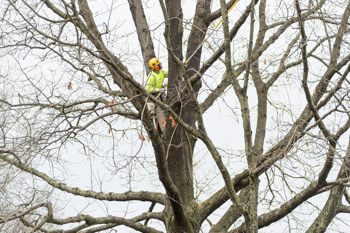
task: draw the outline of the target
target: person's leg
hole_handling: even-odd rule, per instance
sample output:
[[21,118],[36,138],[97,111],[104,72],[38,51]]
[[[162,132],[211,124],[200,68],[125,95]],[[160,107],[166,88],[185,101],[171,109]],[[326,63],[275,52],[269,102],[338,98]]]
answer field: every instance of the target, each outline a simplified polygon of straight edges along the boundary
[[161,131],[164,132],[166,119],[165,118],[165,114],[162,108],[158,105],[157,104],[155,109],[156,115],[156,117],[158,121]]

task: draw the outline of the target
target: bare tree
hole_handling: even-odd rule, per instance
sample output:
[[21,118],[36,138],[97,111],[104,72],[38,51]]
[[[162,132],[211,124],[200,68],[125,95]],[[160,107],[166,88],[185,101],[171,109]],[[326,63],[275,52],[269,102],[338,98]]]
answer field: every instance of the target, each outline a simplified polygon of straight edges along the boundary
[[[111,232],[123,226],[142,232],[255,232],[276,222],[282,223],[285,231],[324,232],[327,228],[336,229],[331,223],[344,220],[336,218],[339,213],[350,213],[350,197],[347,191],[349,183],[349,144],[346,138],[350,126],[348,74],[350,70],[349,31],[350,1],[279,1],[253,0],[248,2],[203,0],[189,3],[177,0],[79,1],[22,0],[14,1],[8,0],[1,7],[1,50],[2,58],[1,88],[7,94],[1,96],[0,157],[2,174],[24,174],[22,185],[14,195],[0,197],[3,204],[11,207],[1,215],[0,223],[7,228],[12,221],[20,222],[32,232]],[[22,189],[41,190],[43,183],[62,195],[73,195],[97,203],[106,203],[105,216],[99,216],[78,210],[67,217],[59,217],[48,196],[47,201],[34,198],[35,192],[20,193]],[[163,61],[167,59],[168,75],[167,101],[162,102],[148,93],[144,87],[145,78],[149,70],[147,61],[157,55]],[[166,113],[164,137],[160,134],[146,106],[148,99],[156,102]],[[76,170],[72,167],[78,154],[84,155],[84,161],[89,161],[90,174],[73,177]],[[103,161],[103,170],[111,171],[111,184],[93,168],[98,158]],[[230,115],[234,121],[207,120],[219,106],[222,115]],[[106,202],[127,208],[121,214]],[[10,176],[4,175],[0,183],[11,186]],[[314,203],[313,198],[322,196],[323,203]],[[87,175],[91,185],[82,184]],[[129,204],[137,207],[135,212],[128,209]],[[125,3],[129,8],[131,15],[125,13]],[[210,168],[210,172],[200,173],[204,168]],[[146,180],[156,185],[142,185]],[[226,142],[223,147],[217,137]],[[209,131],[213,125],[217,133]]]

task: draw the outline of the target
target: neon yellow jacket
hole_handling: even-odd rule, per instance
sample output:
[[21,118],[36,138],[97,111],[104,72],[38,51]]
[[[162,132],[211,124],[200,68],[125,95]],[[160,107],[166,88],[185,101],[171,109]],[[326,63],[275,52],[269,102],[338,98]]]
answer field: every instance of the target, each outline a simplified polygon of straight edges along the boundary
[[162,89],[164,79],[167,75],[167,71],[165,70],[160,70],[159,74],[158,74],[153,71],[150,72],[147,78],[146,86],[146,90],[151,93],[156,93],[158,92],[161,87]]

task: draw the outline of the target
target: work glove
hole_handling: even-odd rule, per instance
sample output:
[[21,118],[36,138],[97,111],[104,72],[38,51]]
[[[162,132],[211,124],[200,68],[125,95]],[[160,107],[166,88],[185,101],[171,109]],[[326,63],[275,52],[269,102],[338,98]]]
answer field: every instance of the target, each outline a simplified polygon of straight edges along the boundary
[[163,93],[164,94],[166,89],[165,88],[161,88],[157,91],[160,93]]

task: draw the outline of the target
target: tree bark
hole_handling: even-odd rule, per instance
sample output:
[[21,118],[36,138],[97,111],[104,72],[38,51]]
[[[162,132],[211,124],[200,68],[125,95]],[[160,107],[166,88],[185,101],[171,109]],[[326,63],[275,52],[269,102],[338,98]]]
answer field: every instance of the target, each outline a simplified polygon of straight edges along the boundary
[[[172,121],[167,114],[165,137],[165,146],[167,149],[167,158],[170,175],[178,189],[182,198],[182,208],[186,209],[190,206],[193,200],[192,164],[189,161],[190,153],[184,153],[183,148],[183,143],[185,143],[182,139],[183,129],[177,125],[173,126]],[[182,54],[183,22],[182,24],[183,16],[181,2],[180,0],[173,1],[167,0],[166,5],[169,22],[166,22],[166,29],[165,36],[169,37],[171,44],[168,44],[170,51],[168,57],[168,65],[169,69],[168,74],[168,90],[167,103],[172,107],[176,114],[182,117],[183,112],[181,99],[180,101],[178,97],[178,91],[182,85],[183,80],[181,76],[179,68],[177,64],[170,53],[173,52],[174,55],[181,60],[183,59]],[[191,227],[188,222],[174,216],[174,222],[171,228],[171,232],[187,232]]]

